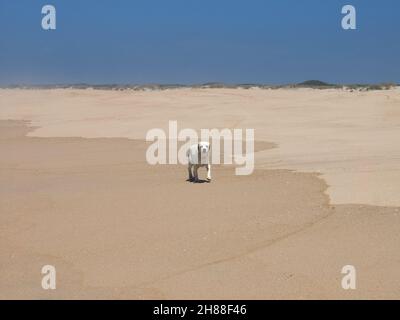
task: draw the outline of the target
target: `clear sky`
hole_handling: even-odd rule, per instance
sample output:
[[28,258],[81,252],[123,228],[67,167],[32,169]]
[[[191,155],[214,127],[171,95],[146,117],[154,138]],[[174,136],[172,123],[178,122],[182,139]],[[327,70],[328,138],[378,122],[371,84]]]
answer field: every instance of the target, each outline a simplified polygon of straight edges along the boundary
[[[400,82],[400,0],[156,0],[0,0],[0,84],[42,84],[85,83],[99,84],[124,83],[177,83],[188,84],[209,82],[278,84],[299,82],[310,79],[317,79],[335,83],[357,83]],[[355,5],[357,12],[357,30],[342,30],[341,25],[341,7],[347,4]],[[57,30],[46,31],[41,28],[42,6],[48,4],[55,5],[57,14]]]

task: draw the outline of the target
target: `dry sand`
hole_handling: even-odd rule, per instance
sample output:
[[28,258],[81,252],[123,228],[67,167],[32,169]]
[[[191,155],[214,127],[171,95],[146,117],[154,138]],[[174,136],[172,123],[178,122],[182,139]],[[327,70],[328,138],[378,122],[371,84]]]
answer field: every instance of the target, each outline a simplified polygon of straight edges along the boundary
[[[349,92],[338,90],[185,89],[147,92],[84,90],[17,90],[0,90],[0,298],[208,298],[272,299],[277,298],[400,298],[400,115],[400,91]],[[254,128],[256,135],[256,170],[251,176],[235,176],[233,166],[213,166],[213,183],[193,184],[186,182],[186,168],[180,165],[150,166],[145,160],[146,145],[144,138],[148,130],[156,127],[167,128],[168,120],[177,120],[180,128]],[[41,288],[41,266],[52,263],[57,269],[57,290],[48,292]],[[357,290],[341,289],[341,268],[349,263],[357,269]]]

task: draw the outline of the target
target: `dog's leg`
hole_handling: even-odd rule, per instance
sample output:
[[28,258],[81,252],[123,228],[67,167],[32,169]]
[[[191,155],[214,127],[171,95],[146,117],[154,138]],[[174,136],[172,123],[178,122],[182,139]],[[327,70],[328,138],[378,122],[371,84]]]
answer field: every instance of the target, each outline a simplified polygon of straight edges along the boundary
[[192,181],[193,180],[192,169],[192,164],[188,163],[188,169],[189,177],[189,181]]
[[198,176],[198,170],[199,166],[198,165],[194,165],[194,178],[195,182],[198,182],[199,181]]
[[209,163],[207,166],[207,180],[210,181],[211,181],[211,166]]

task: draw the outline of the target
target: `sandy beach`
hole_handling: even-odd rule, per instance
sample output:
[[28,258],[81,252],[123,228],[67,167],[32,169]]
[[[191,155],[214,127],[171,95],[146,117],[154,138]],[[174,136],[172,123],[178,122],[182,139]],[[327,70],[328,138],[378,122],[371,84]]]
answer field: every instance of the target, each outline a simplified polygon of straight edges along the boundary
[[[400,87],[388,90],[349,92],[341,89],[198,89],[188,88],[154,91],[71,89],[0,89],[0,299],[20,298],[25,299],[281,299],[400,299]],[[146,162],[146,132],[153,128],[167,129],[169,120],[177,120],[179,128],[230,128],[253,128],[255,132],[255,171],[250,176],[236,176],[232,165],[213,165],[213,182],[194,184],[186,181],[186,167],[182,165],[151,165]],[[48,264],[57,268],[57,289],[46,291],[41,288],[41,267]],[[341,268],[346,265],[354,265],[357,271],[357,290],[343,290]]]

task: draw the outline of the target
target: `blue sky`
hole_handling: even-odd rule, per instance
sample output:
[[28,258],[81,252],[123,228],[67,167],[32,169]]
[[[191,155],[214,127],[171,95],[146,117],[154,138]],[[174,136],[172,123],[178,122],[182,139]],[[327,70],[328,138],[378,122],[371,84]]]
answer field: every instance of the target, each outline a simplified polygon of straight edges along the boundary
[[[44,1],[28,0],[0,0],[0,85],[15,84],[91,83],[95,84],[116,83],[177,83],[188,84],[209,82],[278,84],[299,82],[310,79],[318,79],[335,83],[355,83],[400,82],[400,0],[394,0],[240,0],[51,0]],[[57,30],[45,31],[41,28],[41,7],[46,4],[55,5],[57,12]],[[355,5],[357,12],[357,30],[344,31],[341,27],[341,7],[346,4]]]

